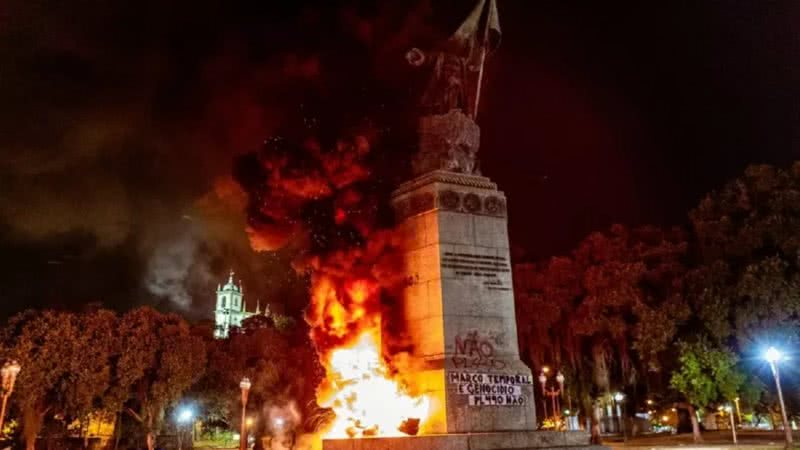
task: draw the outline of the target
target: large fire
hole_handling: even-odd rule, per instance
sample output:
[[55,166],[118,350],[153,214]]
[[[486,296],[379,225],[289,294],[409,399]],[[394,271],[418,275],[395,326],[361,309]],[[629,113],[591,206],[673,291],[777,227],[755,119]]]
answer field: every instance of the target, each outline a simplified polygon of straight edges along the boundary
[[317,404],[332,409],[336,416],[326,435],[332,438],[416,434],[426,423],[430,400],[403,381],[401,363],[405,362],[388,341],[381,341],[384,331],[382,320],[384,302],[391,303],[392,293],[404,280],[397,240],[392,230],[380,226],[379,211],[380,185],[371,179],[372,171],[367,163],[370,145],[366,135],[357,135],[339,141],[331,148],[325,148],[315,137],[300,141],[278,137],[268,139],[260,152],[243,158],[237,163],[236,179],[249,196],[248,213],[248,233],[252,246],[261,251],[285,248],[298,253],[294,263],[298,271],[311,275],[311,301],[305,315],[312,339],[326,375],[317,389]]
[[345,282],[342,289],[338,289],[333,277],[326,276],[315,279],[312,306],[319,325],[316,336],[318,343],[322,333],[327,337],[339,337],[320,357],[326,372],[326,378],[318,388],[317,399],[319,405],[333,410],[336,416],[325,436],[329,438],[337,438],[373,436],[400,436],[415,433],[428,416],[429,400],[425,395],[412,395],[407,387],[393,376],[381,352],[380,310],[375,307],[378,285],[370,280],[362,279]]
[[318,398],[322,406],[331,407],[337,416],[327,434],[329,438],[372,436],[401,436],[409,433],[409,427],[418,427],[419,422],[424,420],[428,414],[429,401],[426,396],[410,396],[401,385],[390,377],[387,368],[380,355],[377,339],[371,332],[365,332],[352,346],[333,350],[328,361],[327,374],[330,383],[327,398]]

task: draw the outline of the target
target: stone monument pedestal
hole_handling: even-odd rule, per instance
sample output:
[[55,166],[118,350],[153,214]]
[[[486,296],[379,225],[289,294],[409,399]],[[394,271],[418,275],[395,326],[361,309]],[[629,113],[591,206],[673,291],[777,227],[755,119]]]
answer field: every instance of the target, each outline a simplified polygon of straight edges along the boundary
[[413,348],[413,355],[420,364],[418,372],[410,376],[417,388],[431,397],[431,417],[422,424],[421,433],[471,433],[536,429],[534,386],[530,369],[519,359],[508,240],[505,197],[487,177],[437,170],[422,175],[402,185],[394,192],[392,200],[403,242],[405,269],[408,284],[402,296],[402,319]]
[[402,321],[413,348],[416,371],[403,375],[431,399],[430,417],[422,423],[419,436],[323,440],[323,450],[507,450],[567,448],[591,448],[588,432],[535,431],[534,381],[530,370],[519,358],[508,239],[505,195],[487,177],[435,169],[403,184],[393,194],[392,201],[402,237],[407,284],[401,300],[401,314],[390,319]]

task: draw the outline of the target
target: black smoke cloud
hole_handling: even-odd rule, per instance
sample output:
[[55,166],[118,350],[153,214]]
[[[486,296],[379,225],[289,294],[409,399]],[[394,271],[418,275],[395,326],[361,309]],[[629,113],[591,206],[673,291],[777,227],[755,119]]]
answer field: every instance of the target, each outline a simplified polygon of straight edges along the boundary
[[[377,31],[365,31],[378,22],[367,17],[392,17],[395,11],[360,10],[346,3],[286,6],[220,2],[75,2],[71,3],[12,1],[0,5],[0,232],[0,285],[5,285],[9,300],[3,302],[3,315],[31,306],[52,305],[70,307],[97,301],[121,308],[141,303],[158,304],[198,317],[208,316],[213,290],[232,267],[245,283],[249,301],[271,302],[280,310],[300,284],[282,253],[255,254],[249,247],[240,192],[230,178],[235,157],[260,147],[265,139],[290,125],[318,121],[335,110],[341,119],[328,125],[330,135],[339,124],[388,106],[385,101],[373,100],[367,80],[372,75]],[[408,25],[403,14],[379,22],[397,29]]]
[[[0,253],[0,281],[10,301],[4,301],[0,316],[28,307],[47,305],[73,307],[92,301],[122,308],[144,303],[176,309],[195,317],[208,317],[215,287],[232,267],[245,284],[248,300],[273,303],[273,308],[301,308],[306,300],[302,284],[288,264],[294,257],[281,251],[254,253],[248,240],[243,195],[231,180],[234,162],[272,139],[292,140],[313,133],[325,148],[360,127],[370,138],[393,143],[374,152],[371,177],[384,193],[399,180],[411,152],[415,83],[402,56],[411,45],[427,46],[441,35],[434,30],[452,29],[452,23],[434,27],[438,19],[429,1],[387,2],[377,5],[359,1],[275,2],[174,1],[104,2],[81,0],[68,4],[14,0],[0,4]],[[451,21],[463,15],[469,4],[454,1],[439,10]],[[342,194],[342,203],[355,201]]]

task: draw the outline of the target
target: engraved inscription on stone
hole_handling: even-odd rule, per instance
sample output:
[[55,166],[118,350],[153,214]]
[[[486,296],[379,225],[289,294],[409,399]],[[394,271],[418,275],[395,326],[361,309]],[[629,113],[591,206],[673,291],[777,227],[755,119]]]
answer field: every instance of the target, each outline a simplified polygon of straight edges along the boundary
[[503,282],[498,276],[498,274],[509,273],[510,269],[507,260],[505,257],[458,252],[444,252],[441,261],[441,267],[454,270],[455,275],[461,277],[470,277],[478,280],[487,290],[508,291],[512,289],[508,286],[504,286]]

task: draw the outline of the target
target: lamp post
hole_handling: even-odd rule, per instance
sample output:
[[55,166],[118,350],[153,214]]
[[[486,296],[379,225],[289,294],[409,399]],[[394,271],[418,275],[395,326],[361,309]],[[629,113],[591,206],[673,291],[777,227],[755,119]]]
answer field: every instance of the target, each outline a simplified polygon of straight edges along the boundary
[[733,415],[733,408],[731,405],[727,405],[724,409],[728,413],[730,421],[732,433],[733,443],[737,445],[737,436],[734,418]]
[[[178,450],[182,450],[182,445],[183,439],[185,432],[184,427],[188,426],[192,427],[193,425],[194,412],[188,407],[187,407],[180,410],[177,416],[177,424],[178,422],[177,430]],[[193,437],[191,433],[189,433],[190,440]],[[188,448],[192,448],[192,444],[190,444]]]
[[542,423],[544,424],[545,420],[547,420],[547,413],[546,390],[546,386],[547,378],[544,367],[538,378],[541,386],[542,392],[543,417]]
[[618,425],[623,435],[623,440],[626,441],[626,432],[623,420],[621,409],[621,405],[625,398],[624,393],[618,392],[614,394],[613,398],[618,419]]
[[548,378],[544,369],[538,378],[541,385],[543,394],[543,403],[545,407],[545,418],[546,416],[546,402],[545,397],[550,397],[553,417],[553,422],[555,427],[559,427],[559,416],[558,412],[560,409],[560,404],[557,404],[558,397],[563,393],[565,378],[563,374],[559,371],[555,377],[555,379],[558,384],[558,390],[555,386],[551,388],[547,389],[547,382]]
[[247,430],[247,426],[246,407],[248,399],[249,390],[251,387],[251,383],[248,377],[244,377],[240,383],[242,407],[241,427],[240,438],[240,450],[246,450],[247,446],[247,440],[248,436]]
[[[562,411],[562,406],[560,402],[561,397],[566,394],[564,387],[565,381],[565,377],[562,372],[558,371],[555,378],[559,386],[558,394],[559,396],[557,399],[558,411]],[[565,431],[569,425],[569,418],[565,418]],[[558,415],[563,418],[563,413]]]
[[791,448],[793,443],[792,430],[789,424],[786,411],[780,383],[778,363],[786,358],[780,351],[773,347],[769,347],[765,353],[764,357],[770,365],[771,370],[774,378],[778,394],[782,417],[783,425],[785,433],[786,448]]
[[0,370],[0,376],[2,383],[2,405],[0,408],[0,434],[2,433],[7,405],[8,399],[12,393],[14,388],[17,376],[21,370],[21,367],[17,361],[9,361],[11,362],[6,362]]

